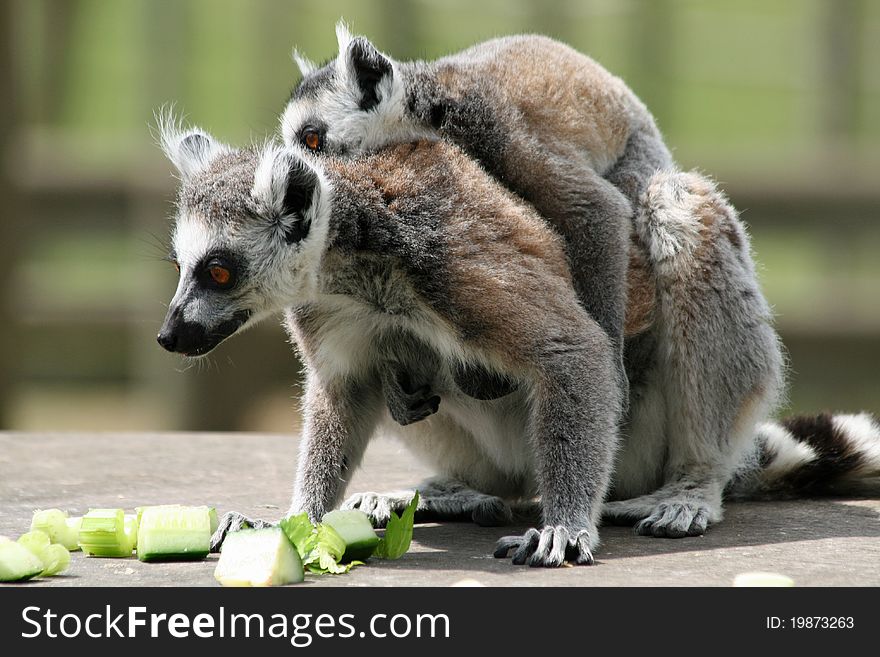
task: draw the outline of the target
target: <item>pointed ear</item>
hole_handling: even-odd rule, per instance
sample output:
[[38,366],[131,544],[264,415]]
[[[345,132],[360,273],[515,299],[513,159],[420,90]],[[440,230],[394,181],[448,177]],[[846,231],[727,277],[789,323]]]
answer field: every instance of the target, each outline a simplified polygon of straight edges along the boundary
[[264,151],[256,171],[252,195],[266,212],[279,230],[288,244],[299,242],[307,236],[311,223],[311,210],[319,194],[319,177],[315,170],[294,152],[284,150],[275,145],[269,145]]
[[337,37],[340,47],[338,60],[344,68],[347,78],[356,84],[361,94],[360,109],[367,112],[379,104],[378,86],[385,79],[391,80],[393,73],[392,61],[381,53],[369,40],[362,36],[352,37],[344,24],[340,22],[337,26]]
[[318,66],[312,61],[301,54],[297,48],[292,51],[292,58],[297,65],[300,71],[302,78],[317,70]]
[[168,158],[174,165],[183,179],[189,178],[199,171],[203,169],[218,155],[229,150],[227,146],[219,142],[206,132],[198,128],[183,128],[180,121],[171,115],[170,111],[166,110],[156,115],[160,145]]

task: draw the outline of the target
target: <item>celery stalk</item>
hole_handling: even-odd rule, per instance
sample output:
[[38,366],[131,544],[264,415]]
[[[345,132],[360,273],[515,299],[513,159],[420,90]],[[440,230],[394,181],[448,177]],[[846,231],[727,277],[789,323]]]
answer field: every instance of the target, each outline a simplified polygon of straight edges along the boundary
[[131,555],[133,546],[125,532],[125,515],[123,509],[92,509],[83,517],[79,535],[79,545],[88,556],[107,557],[126,557]]

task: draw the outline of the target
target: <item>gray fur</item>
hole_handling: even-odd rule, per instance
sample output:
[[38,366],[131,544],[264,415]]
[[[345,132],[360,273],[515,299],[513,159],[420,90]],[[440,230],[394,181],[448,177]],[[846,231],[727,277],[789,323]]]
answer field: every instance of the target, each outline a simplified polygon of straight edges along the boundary
[[[440,519],[470,516],[489,525],[510,519],[508,502],[540,497],[544,527],[500,540],[496,556],[514,551],[513,562],[540,566],[593,562],[603,501],[605,518],[637,524],[639,533],[670,537],[699,534],[721,518],[722,491],[766,488],[768,479],[759,475],[763,445],[775,449],[776,476],[788,477],[799,465],[755,430],[779,397],[782,381],[782,356],[769,309],[758,288],[746,233],[734,210],[711,182],[696,174],[659,172],[645,185],[634,227],[634,247],[649,264],[656,305],[651,324],[626,344],[633,400],[618,450],[616,419],[620,408],[608,338],[577,302],[560,242],[529,206],[504,190],[455,148],[440,142],[398,146],[364,158],[314,160],[270,146],[260,151],[224,151],[225,167],[207,165],[184,180],[174,239],[185,279],[191,262],[220,243],[244,262],[242,282],[229,295],[211,294],[215,314],[245,305],[257,319],[281,311],[306,367],[303,438],[291,512],[306,511],[314,520],[338,505],[371,437],[380,431],[397,437],[442,478],[426,486],[422,508]],[[301,242],[288,244],[275,226],[291,219],[274,215],[268,193],[286,193],[284,185],[268,185],[289,169],[291,157],[314,173],[319,185],[303,215],[313,226]],[[437,413],[403,428],[387,413],[388,372],[404,371],[443,398]],[[842,460],[839,469],[876,477],[880,438],[875,421],[856,416],[836,421],[831,441],[848,445],[859,458]],[[497,374],[513,384],[501,397],[476,398],[461,389],[461,370]],[[362,494],[346,504],[365,508],[379,524],[404,496]],[[208,198],[192,188],[249,190],[250,201],[190,204],[186,199]],[[184,313],[201,304],[198,290],[180,301]],[[788,426],[794,441],[805,429],[796,422]],[[823,462],[817,442],[808,464]]]
[[[262,179],[291,168],[287,160],[300,156],[273,148],[224,153],[223,166],[213,162],[182,184],[174,248],[194,260],[220,242],[245,265],[233,297],[248,305],[256,316],[282,311],[306,367],[303,438],[291,512],[306,511],[315,521],[339,504],[351,471],[358,466],[370,437],[380,430],[392,431],[433,464],[447,483],[428,488],[423,507],[441,517],[466,513],[479,522],[495,524],[509,520],[509,508],[501,499],[542,497],[545,521],[554,527],[555,546],[530,555],[532,565],[559,565],[561,544],[575,562],[589,563],[598,537],[596,528],[613,461],[620,401],[614,381],[614,364],[607,337],[576,301],[561,242],[529,207],[495,183],[454,147],[438,142],[399,147],[356,161],[303,161],[322,182],[305,214],[313,227],[302,241],[292,246],[274,237],[272,225],[283,220],[248,198],[214,204],[206,199],[215,190],[236,190],[252,198],[273,187]],[[429,383],[444,399],[438,413],[412,427],[400,428],[386,413],[389,370],[431,377]],[[455,379],[470,370],[511,382],[509,393],[494,399],[476,399],[461,391]],[[384,515],[385,498],[372,502],[374,515]],[[265,263],[278,263],[282,271],[267,270]],[[282,184],[277,193],[291,193]]]
[[[624,397],[627,389],[622,360],[628,237],[635,203],[653,172],[672,166],[672,158],[649,112],[630,90],[591,59],[543,36],[518,36],[494,39],[433,62],[397,62],[382,54],[363,37],[351,38],[344,26],[337,26],[339,57],[317,71],[307,66],[282,116],[282,131],[287,144],[296,143],[305,124],[326,127],[325,153],[352,154],[423,135],[437,135],[458,145],[507,187],[528,201],[564,236],[575,289],[584,306],[608,334],[620,361],[619,381]],[[350,64],[350,50],[366,45],[373,50],[373,58],[386,61],[388,71],[377,86],[380,102],[365,112],[360,107],[363,91]],[[610,113],[621,123],[605,134],[604,119]],[[571,70],[583,73],[570,96],[560,92],[574,83]],[[583,123],[581,132],[572,128],[572,115]]]

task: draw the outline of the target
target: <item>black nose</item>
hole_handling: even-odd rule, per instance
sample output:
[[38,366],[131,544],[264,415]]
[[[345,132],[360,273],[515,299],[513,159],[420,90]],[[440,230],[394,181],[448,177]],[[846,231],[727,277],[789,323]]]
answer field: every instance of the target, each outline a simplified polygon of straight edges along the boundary
[[172,352],[179,351],[182,323],[182,315],[180,307],[174,307],[169,309],[162,327],[157,337],[158,343],[166,350]]
[[158,343],[167,351],[174,352],[177,340],[176,336],[172,331],[163,328],[163,330],[158,334],[157,339]]

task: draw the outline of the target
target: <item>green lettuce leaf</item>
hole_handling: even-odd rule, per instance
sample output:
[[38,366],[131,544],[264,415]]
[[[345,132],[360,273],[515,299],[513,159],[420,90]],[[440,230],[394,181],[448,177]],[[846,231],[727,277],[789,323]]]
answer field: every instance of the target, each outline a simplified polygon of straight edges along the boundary
[[380,540],[372,556],[383,559],[398,559],[410,549],[413,531],[414,516],[419,500],[419,494],[417,490],[410,503],[399,517],[395,512],[391,512],[391,516],[387,524],[384,536]]
[[299,514],[290,516],[285,518],[280,521],[280,525],[290,541],[296,548],[305,566],[307,557],[311,554],[315,547],[317,541],[317,537],[315,527],[311,522],[307,513],[304,512]]
[[312,524],[306,513],[302,513],[282,519],[280,525],[290,541],[296,548],[306,569],[312,574],[339,574],[349,572],[353,566],[364,564],[360,561],[354,561],[344,564],[339,563],[346,547],[345,541],[331,526],[320,523],[316,526]]

